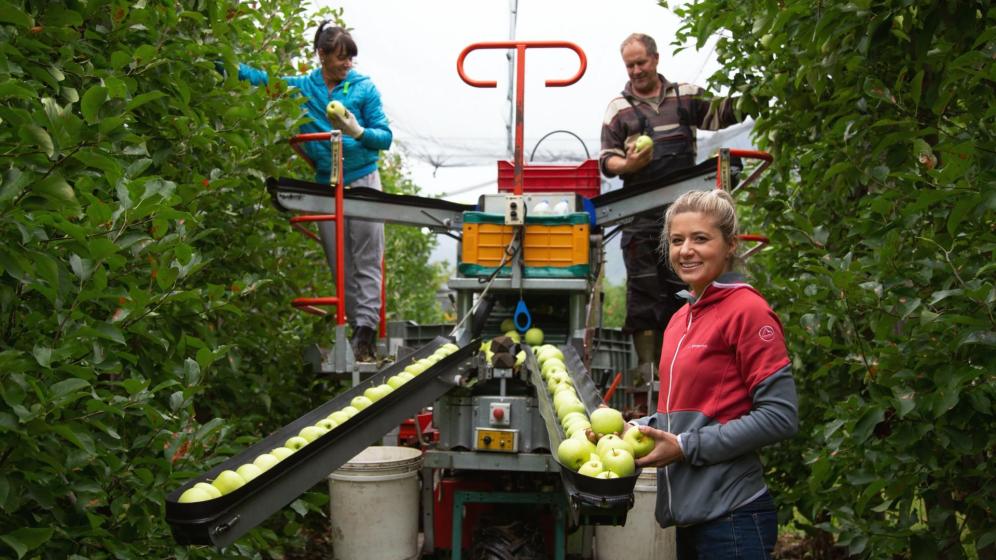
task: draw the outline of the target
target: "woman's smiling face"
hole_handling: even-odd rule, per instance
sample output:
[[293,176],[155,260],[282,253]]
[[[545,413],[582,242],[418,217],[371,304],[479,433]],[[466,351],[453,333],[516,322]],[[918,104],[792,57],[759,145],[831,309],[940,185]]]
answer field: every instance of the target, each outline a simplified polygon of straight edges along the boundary
[[667,242],[670,263],[677,275],[686,283],[690,285],[696,295],[701,295],[704,288],[722,274],[730,269],[736,246],[736,241],[728,242],[711,217],[701,212],[683,212],[672,216]]

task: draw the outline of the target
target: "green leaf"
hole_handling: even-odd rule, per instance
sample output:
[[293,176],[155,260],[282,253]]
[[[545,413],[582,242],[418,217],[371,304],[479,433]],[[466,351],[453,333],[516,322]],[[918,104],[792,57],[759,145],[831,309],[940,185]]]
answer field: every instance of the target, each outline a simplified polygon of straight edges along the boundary
[[855,426],[850,443],[853,446],[857,446],[863,443],[868,438],[875,427],[884,420],[884,409],[876,407],[866,411],[858,421]]
[[10,2],[6,2],[2,10],[0,10],[0,23],[6,23],[25,28],[29,28],[34,25],[34,21],[32,17],[16,5]]
[[161,91],[154,91],[146,93],[134,97],[125,107],[125,112],[129,112],[147,103],[166,96],[166,94]]
[[54,203],[57,208],[75,207],[79,206],[74,191],[61,175],[53,174],[32,185],[31,192],[39,195]]
[[53,533],[53,528],[19,528],[0,537],[8,545],[15,550],[18,559],[22,558],[30,551],[41,546],[49,540]]
[[92,124],[98,121],[100,109],[106,100],[108,91],[106,87],[97,85],[90,88],[83,94],[81,105],[81,112],[86,122]]
[[0,84],[0,98],[9,98],[32,99],[37,98],[37,94],[29,89],[25,88],[21,84],[14,80],[7,80]]
[[35,124],[30,124],[21,128],[19,134],[23,141],[28,142],[37,147],[50,158],[54,155],[55,151],[54,145],[51,137],[47,131],[41,127]]
[[52,357],[52,350],[53,349],[41,346],[35,346],[32,352],[38,364],[45,368],[50,368]]
[[60,397],[90,387],[90,383],[85,380],[77,378],[71,378],[56,383],[51,386],[52,395],[55,397]]

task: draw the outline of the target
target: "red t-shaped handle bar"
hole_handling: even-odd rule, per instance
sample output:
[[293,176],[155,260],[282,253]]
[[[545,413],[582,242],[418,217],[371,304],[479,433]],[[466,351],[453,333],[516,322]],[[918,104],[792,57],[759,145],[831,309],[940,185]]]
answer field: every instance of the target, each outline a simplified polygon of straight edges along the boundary
[[524,103],[525,50],[531,48],[565,48],[573,50],[579,56],[580,68],[572,78],[558,80],[552,79],[545,81],[546,87],[564,87],[574,84],[584,75],[587,65],[586,56],[580,47],[574,43],[563,41],[501,41],[475,43],[468,46],[460,53],[457,62],[458,73],[464,82],[474,87],[485,88],[495,88],[497,81],[486,81],[470,79],[464,72],[464,60],[471,51],[482,49],[516,49],[516,96],[515,105],[516,109],[513,186],[515,195],[521,195],[523,191],[523,139]]

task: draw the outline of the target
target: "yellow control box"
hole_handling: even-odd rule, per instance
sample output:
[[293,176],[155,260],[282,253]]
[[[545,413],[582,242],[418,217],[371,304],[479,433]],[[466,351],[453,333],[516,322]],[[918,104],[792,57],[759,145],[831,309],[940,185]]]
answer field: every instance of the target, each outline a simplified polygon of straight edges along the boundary
[[484,451],[511,452],[517,452],[518,436],[518,430],[488,429],[477,428],[476,433],[475,450]]

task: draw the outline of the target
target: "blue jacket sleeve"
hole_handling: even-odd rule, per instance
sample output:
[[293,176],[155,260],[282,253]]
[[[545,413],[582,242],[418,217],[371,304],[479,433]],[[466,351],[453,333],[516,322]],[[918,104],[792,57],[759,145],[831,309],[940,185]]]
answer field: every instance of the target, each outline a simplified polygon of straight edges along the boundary
[[254,68],[244,64],[240,63],[238,67],[238,80],[248,81],[253,85],[263,85],[268,84],[269,78],[268,74],[264,71]]
[[681,434],[682,447],[688,463],[699,466],[721,463],[793,436],[798,430],[798,408],[796,391],[790,364],[786,366],[757,385],[753,395],[753,408],[748,414],[724,424],[713,424]]
[[363,135],[358,139],[365,148],[372,150],[388,150],[392,144],[393,136],[386,114],[384,113],[379,92],[375,87],[371,87],[369,94],[364,99],[361,110],[361,124],[364,128]]

